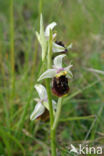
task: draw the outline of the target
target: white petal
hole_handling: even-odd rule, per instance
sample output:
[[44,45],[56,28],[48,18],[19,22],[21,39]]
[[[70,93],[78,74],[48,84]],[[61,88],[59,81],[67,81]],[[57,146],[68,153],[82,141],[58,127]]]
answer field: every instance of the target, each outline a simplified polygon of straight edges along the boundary
[[50,28],[51,30],[57,25],[56,22],[53,22],[47,26],[45,32],[45,36],[49,37],[50,32]]
[[46,89],[43,85],[39,84],[38,84],[34,86],[37,91],[39,95],[40,99],[42,99],[42,100],[47,98],[47,94]]
[[67,49],[71,49],[72,47],[72,43],[68,45],[67,48]]
[[54,52],[61,52],[65,51],[65,48],[63,46],[59,45],[54,42],[53,41],[52,50]]
[[67,56],[65,54],[61,54],[63,55],[56,56],[54,60],[54,66],[57,68],[62,68],[62,61],[63,57]]
[[31,115],[30,116],[30,120],[34,120],[44,113],[45,109],[45,108],[41,103],[37,103]]
[[43,73],[39,78],[38,81],[43,80],[41,79],[52,78],[56,75],[56,69],[49,69]]

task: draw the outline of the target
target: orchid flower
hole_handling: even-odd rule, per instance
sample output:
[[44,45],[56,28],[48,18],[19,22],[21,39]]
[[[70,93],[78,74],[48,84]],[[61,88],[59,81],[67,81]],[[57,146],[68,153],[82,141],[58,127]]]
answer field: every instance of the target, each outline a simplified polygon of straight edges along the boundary
[[71,70],[70,72],[70,67],[71,69],[72,65],[70,65],[64,68],[62,65],[62,59],[67,55],[63,54],[58,56],[57,55],[54,59],[54,62],[53,69],[49,69],[42,74],[39,78],[38,81],[48,78],[53,78],[53,85],[52,90],[54,94],[60,97],[67,94],[69,92],[68,79],[71,78],[72,78],[72,75],[73,77]]
[[[34,100],[38,103],[35,105],[35,107],[31,115],[30,116],[30,120],[34,120],[42,116],[45,112],[45,110],[49,110],[48,99],[46,89],[43,85],[39,84],[38,84],[34,86],[37,92],[38,92],[39,98],[35,98]],[[53,100],[52,99],[53,109],[56,110],[56,102]]]
[[[42,15],[41,14],[40,21],[40,33],[36,32],[36,35],[40,44],[42,48],[42,60],[44,60],[46,53],[47,46],[47,42],[49,39],[50,34],[50,30],[53,30],[56,25],[57,25],[56,22],[53,22],[48,25],[45,30],[44,32],[43,21]],[[56,37],[56,33],[55,32],[52,36],[52,41],[53,39],[52,44],[52,51],[55,52],[65,52],[66,50],[67,48],[67,50],[72,48],[72,44],[70,44],[66,47],[62,45],[58,44],[54,42],[54,38]]]
[[71,73],[70,68],[73,66],[71,65],[70,65],[64,68],[62,65],[62,59],[67,55],[63,54],[58,56],[57,55],[54,59],[54,62],[53,69],[49,69],[44,72],[39,78],[38,81],[42,80],[43,79],[56,77],[60,77],[62,75],[66,75],[67,78],[72,78],[72,71]]

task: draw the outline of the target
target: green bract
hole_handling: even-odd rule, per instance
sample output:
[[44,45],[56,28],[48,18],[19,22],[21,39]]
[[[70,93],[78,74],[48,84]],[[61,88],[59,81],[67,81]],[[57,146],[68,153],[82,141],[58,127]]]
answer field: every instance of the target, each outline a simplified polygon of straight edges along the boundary
[[41,13],[40,22],[40,35],[37,31],[36,33],[37,37],[42,49],[42,59],[43,61],[46,55],[47,44],[47,40],[46,40],[44,32],[43,19],[42,15]]

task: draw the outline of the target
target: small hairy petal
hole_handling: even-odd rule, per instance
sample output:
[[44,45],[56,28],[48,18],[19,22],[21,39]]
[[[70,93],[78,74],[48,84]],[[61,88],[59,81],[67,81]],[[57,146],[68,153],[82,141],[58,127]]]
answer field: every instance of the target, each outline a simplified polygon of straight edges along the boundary
[[46,27],[45,32],[45,36],[47,36],[48,37],[50,33],[50,28],[51,30],[57,25],[56,22],[53,22],[51,23]]
[[74,76],[73,75],[71,71],[68,71],[66,77],[70,79]]
[[47,98],[47,94],[46,89],[43,85],[39,84],[37,84],[34,86],[37,91],[40,98],[42,100]]
[[73,65],[70,64],[70,65],[65,68],[65,71],[69,71],[70,69]]
[[34,120],[43,114],[45,110],[45,108],[40,102],[38,103],[37,103],[31,115],[30,116],[30,120]]
[[39,78],[38,81],[43,80],[41,79],[52,78],[56,75],[57,70],[56,72],[56,69],[49,69],[43,73]]
[[63,54],[62,55],[56,56],[54,59],[54,66],[59,69],[62,68],[62,59],[67,55]]
[[52,50],[54,52],[61,52],[65,51],[65,47],[62,46],[57,44],[54,42],[53,41]]
[[67,49],[71,49],[72,47],[72,43],[68,45],[67,48]]
[[67,78],[72,78],[73,76],[72,71],[71,73],[70,69],[72,66],[73,65],[69,65],[69,66],[65,68],[64,68],[66,72],[67,70]]

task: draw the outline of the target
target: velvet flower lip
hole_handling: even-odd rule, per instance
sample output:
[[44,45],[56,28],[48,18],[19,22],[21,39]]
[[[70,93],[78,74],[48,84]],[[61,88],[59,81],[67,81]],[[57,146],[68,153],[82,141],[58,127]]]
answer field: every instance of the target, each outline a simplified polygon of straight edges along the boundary
[[70,68],[73,66],[71,64],[68,66],[64,68],[62,65],[62,62],[63,58],[67,55],[63,54],[58,56],[57,55],[54,59],[54,62],[53,69],[49,69],[42,74],[39,78],[38,81],[48,78],[52,78],[53,82],[52,80],[52,91],[56,96],[60,97],[66,95],[67,95],[70,89],[69,90],[68,80],[69,78],[73,78],[71,77],[73,76],[71,70],[70,72]]
[[[48,100],[46,88],[42,85],[40,84],[38,84],[34,86],[37,92],[38,92],[39,98],[35,98],[34,100],[38,103],[35,105],[35,107],[31,115],[30,116],[30,120],[34,120],[43,117],[41,116],[45,117],[45,115],[49,110]],[[52,103],[54,111],[56,110],[56,102],[53,100],[52,99]]]

